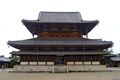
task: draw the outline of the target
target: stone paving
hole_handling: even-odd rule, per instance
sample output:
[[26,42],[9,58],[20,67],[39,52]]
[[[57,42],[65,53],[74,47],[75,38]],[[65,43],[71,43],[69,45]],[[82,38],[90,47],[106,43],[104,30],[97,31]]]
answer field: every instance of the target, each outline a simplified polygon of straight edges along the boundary
[[110,72],[80,72],[64,73],[47,73],[49,72],[45,73],[46,72],[40,73],[16,73],[12,72],[12,73],[8,71],[12,71],[14,69],[7,69],[3,71],[4,70],[0,70],[0,80],[120,80],[120,68],[108,68],[114,70]]

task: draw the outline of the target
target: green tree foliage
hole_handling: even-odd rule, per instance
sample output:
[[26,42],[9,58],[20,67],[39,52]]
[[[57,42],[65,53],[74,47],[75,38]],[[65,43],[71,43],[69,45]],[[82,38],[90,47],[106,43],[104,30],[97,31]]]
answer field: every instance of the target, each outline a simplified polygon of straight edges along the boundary
[[11,58],[10,67],[14,67],[14,65],[19,64],[19,60],[20,60],[19,56],[15,55],[14,52],[14,51],[10,53],[11,55],[10,60]]

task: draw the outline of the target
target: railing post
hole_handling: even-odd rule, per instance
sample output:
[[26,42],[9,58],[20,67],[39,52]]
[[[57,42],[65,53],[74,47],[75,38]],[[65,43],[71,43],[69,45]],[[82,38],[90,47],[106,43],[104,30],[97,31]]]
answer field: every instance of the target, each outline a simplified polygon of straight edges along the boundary
[[67,73],[69,73],[69,67],[67,65]]
[[52,73],[56,72],[54,70],[54,65],[52,68]]

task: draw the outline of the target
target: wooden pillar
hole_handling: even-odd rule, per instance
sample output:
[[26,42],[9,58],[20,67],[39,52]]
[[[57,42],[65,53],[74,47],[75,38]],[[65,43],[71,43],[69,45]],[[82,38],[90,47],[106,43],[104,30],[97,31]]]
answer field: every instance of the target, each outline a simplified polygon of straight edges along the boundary
[[82,61],[82,65],[84,65],[84,61]]
[[75,66],[75,62],[74,60],[74,64]]
[[52,68],[52,73],[56,72],[54,70],[54,65]]
[[47,61],[45,61],[45,65],[47,65]]
[[85,62],[85,55],[83,55],[83,66]]
[[30,59],[29,61],[30,57],[31,56],[28,56],[28,60],[26,61],[28,61],[28,65],[30,65]]
[[21,65],[21,55],[19,55],[20,59],[20,64],[18,65]]
[[81,58],[82,58],[81,62],[82,60],[82,65],[84,65],[83,55]]
[[36,56],[37,60],[37,67],[38,65],[38,59],[39,61],[38,57],[40,57],[38,55]]
[[92,56],[91,58],[91,66],[92,64]]

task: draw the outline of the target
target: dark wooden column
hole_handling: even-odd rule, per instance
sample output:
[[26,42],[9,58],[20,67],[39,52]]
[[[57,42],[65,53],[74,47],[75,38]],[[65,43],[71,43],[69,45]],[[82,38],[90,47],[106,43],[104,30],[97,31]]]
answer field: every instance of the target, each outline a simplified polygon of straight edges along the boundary
[[21,65],[21,55],[19,56],[20,58],[20,64],[18,65]]
[[37,66],[38,64],[39,58],[38,60],[39,56],[40,55],[36,55],[37,61]]
[[85,60],[85,56],[83,54],[82,59],[82,65],[84,65]]
[[45,65],[47,65],[47,61],[45,61]]
[[74,64],[75,66],[75,62],[74,60]]
[[92,64],[93,59],[91,55],[90,59],[91,57],[91,66]]
[[28,62],[28,65],[30,65],[30,55],[28,55],[27,57],[28,61],[27,59]]

